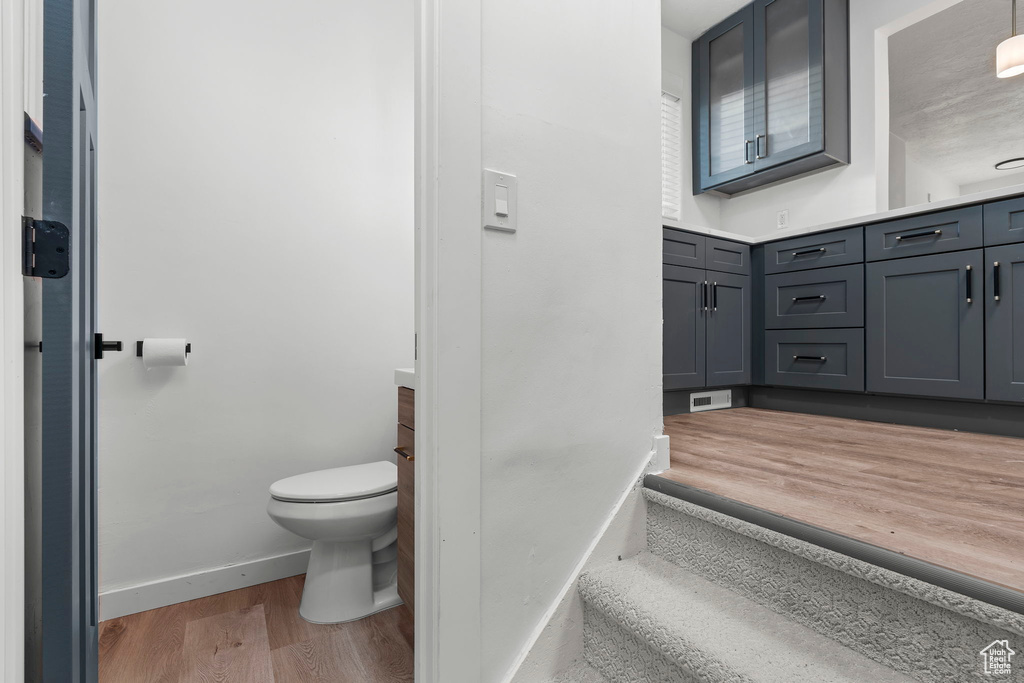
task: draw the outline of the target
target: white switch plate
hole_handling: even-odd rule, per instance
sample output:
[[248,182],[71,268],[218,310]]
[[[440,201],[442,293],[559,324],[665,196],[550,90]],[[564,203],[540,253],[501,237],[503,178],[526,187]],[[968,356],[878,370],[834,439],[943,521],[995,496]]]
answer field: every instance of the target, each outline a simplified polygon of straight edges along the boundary
[[483,228],[512,232],[517,231],[517,177],[511,174],[484,168],[483,179]]

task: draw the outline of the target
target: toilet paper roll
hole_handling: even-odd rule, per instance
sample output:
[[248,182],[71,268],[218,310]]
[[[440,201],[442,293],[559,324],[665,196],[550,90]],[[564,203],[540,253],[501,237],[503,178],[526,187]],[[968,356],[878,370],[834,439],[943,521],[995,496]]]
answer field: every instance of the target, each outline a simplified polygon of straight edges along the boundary
[[172,367],[185,366],[189,363],[186,351],[187,340],[183,338],[144,338],[143,343],[142,356],[143,364],[146,369],[157,367]]

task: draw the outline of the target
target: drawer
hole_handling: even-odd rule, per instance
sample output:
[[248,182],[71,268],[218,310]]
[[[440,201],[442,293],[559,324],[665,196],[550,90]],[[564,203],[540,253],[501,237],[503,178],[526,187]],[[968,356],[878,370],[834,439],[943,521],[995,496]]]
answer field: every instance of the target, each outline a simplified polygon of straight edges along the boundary
[[707,237],[706,244],[705,266],[707,270],[747,275],[751,274],[750,259],[750,246],[745,244]]
[[983,246],[983,231],[982,226],[983,210],[981,205],[919,216],[871,225],[865,228],[865,253],[867,262],[977,248]]
[[765,384],[770,385],[850,391],[864,391],[864,331],[860,329],[824,329],[820,330],[793,330],[769,331],[765,333]]
[[403,425],[399,424],[397,430],[397,445],[396,452],[399,456],[412,460],[414,459],[414,449],[415,445],[414,436],[415,432]]
[[706,238],[704,236],[669,228],[663,228],[663,264],[699,268],[703,269],[705,265]]
[[1024,196],[1013,199],[986,204],[983,209],[984,231],[984,242],[986,246],[990,246],[1024,242]]
[[398,422],[410,429],[415,429],[414,418],[415,420],[415,403],[414,399],[415,393],[413,390],[406,387],[398,387]]
[[765,276],[765,329],[820,328],[839,328],[862,327],[864,323],[864,266],[859,264]]
[[769,274],[798,271],[823,267],[862,263],[864,259],[863,228],[856,227],[833,231],[818,233],[797,238],[766,244],[764,248],[765,273]]

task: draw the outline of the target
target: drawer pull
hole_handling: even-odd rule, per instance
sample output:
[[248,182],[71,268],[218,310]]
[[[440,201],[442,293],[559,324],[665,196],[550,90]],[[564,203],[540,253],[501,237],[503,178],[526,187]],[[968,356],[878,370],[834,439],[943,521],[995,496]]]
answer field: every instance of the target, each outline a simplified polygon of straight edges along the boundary
[[943,233],[941,229],[937,229],[932,231],[927,231],[905,235],[898,235],[894,238],[898,241],[901,241],[907,239],[914,239],[923,237],[934,236],[939,236]]
[[712,291],[712,310],[717,313],[717,302],[718,298],[717,295],[718,287],[717,282],[714,281]]
[[824,362],[828,360],[826,356],[814,356],[794,355],[792,360],[796,361]]
[[1000,283],[1000,262],[996,261],[993,265],[993,293],[995,301],[1000,301],[1001,296]]
[[406,452],[400,448],[395,448],[394,451],[399,455],[405,459],[409,461],[414,461],[414,457]]
[[816,295],[812,296],[794,297],[792,299],[793,302],[816,301],[822,301],[827,299],[826,295]]
[[819,247],[821,248],[816,248],[799,251],[792,252],[792,256],[795,257],[826,252],[827,251],[825,247]]
[[966,269],[966,302],[969,304],[973,302],[973,281],[972,266],[967,264]]

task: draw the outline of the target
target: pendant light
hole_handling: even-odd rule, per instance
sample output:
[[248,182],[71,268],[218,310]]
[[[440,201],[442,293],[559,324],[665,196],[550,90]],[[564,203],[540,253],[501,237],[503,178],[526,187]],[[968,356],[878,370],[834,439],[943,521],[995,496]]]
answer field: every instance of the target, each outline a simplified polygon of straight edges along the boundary
[[1017,0],[1012,0],[1012,36],[998,45],[997,50],[997,76],[1002,79],[1024,74],[1024,34],[1017,35]]

